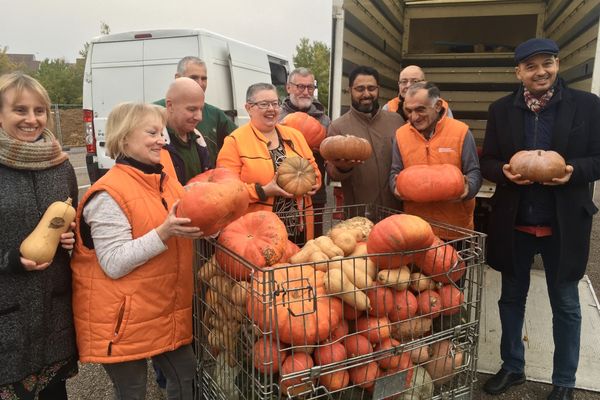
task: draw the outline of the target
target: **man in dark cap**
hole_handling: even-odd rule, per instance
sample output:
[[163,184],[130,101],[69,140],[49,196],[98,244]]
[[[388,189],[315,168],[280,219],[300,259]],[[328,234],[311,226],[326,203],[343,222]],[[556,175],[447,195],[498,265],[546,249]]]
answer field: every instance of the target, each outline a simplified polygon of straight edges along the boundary
[[[558,75],[559,68],[558,47],[552,40],[533,38],[519,45],[515,51],[516,75],[522,85],[514,92],[490,105],[481,161],[482,176],[496,183],[496,190],[492,200],[493,208],[490,216],[487,263],[502,274],[502,292],[498,303],[502,328],[501,347],[502,369],[484,384],[484,390],[491,394],[503,394],[510,386],[525,383],[525,364],[522,334],[526,301],[530,280],[530,270],[535,254],[541,253],[552,312],[554,349],[552,382],[554,386],[547,399],[572,399],[579,357],[581,318],[578,289],[578,282],[584,274],[588,258],[592,217],[597,211],[590,192],[590,184],[600,178],[600,101],[596,95],[569,88]],[[511,171],[508,162],[517,151],[535,149],[556,151],[566,160],[564,176],[545,182],[533,182]]]

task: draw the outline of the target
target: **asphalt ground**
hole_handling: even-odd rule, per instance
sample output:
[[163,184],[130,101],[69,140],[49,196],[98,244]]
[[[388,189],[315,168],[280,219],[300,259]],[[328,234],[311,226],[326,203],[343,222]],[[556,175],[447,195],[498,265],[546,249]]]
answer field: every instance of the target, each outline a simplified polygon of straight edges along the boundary
[[[80,370],[78,375],[67,382],[69,399],[78,400],[113,400],[113,393],[112,386],[105,371],[99,364],[80,364]],[[522,385],[511,388],[507,393],[501,395],[493,396],[484,393],[480,386],[491,376],[484,374],[477,374],[478,381],[475,383],[473,400],[541,400],[546,398],[552,389],[551,385],[528,381]],[[592,229],[591,246],[587,272],[595,291],[597,297],[600,298],[600,213],[594,217]],[[85,148],[71,148],[69,152],[71,162],[75,169],[80,187],[79,198],[83,195],[89,186],[89,181],[85,164]],[[160,400],[166,398],[163,393],[156,385],[154,381],[154,372],[149,364],[148,371],[148,387],[147,400]],[[575,400],[600,400],[600,392],[577,390],[575,394]],[[600,198],[600,185],[597,185],[594,200],[598,206]],[[600,371],[597,376],[600,380]]]

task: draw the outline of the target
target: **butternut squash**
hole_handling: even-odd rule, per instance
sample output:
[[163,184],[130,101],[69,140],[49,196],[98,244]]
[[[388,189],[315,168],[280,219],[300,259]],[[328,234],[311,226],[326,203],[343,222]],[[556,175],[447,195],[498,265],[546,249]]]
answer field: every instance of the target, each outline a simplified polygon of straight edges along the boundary
[[399,291],[406,290],[410,282],[410,271],[408,267],[404,266],[399,269],[388,269],[380,270],[377,275],[377,282],[382,285],[386,285]]
[[355,307],[357,310],[362,311],[370,309],[370,301],[366,294],[362,290],[358,289],[342,271],[341,269],[331,269],[324,275],[324,282],[327,293],[338,297],[348,304]]
[[72,206],[72,200],[70,197],[65,201],[58,201],[51,204],[47,209],[36,227],[21,244],[20,249],[21,255],[25,258],[40,264],[52,261],[55,255],[60,242],[60,236],[70,229],[70,225],[74,220],[76,215],[76,211]]

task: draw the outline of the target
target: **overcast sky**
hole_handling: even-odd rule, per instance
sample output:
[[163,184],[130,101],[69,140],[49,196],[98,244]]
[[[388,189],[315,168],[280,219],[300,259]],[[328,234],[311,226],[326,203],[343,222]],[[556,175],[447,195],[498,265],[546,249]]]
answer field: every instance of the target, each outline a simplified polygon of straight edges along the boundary
[[100,21],[107,23],[112,33],[139,30],[175,28],[202,28],[274,51],[291,59],[296,45],[301,37],[322,41],[330,46],[331,30],[331,0],[31,0],[27,1],[9,0],[0,0],[0,47],[8,47],[8,53],[33,53],[39,61],[48,58],[61,58],[73,62],[86,41],[100,34]]

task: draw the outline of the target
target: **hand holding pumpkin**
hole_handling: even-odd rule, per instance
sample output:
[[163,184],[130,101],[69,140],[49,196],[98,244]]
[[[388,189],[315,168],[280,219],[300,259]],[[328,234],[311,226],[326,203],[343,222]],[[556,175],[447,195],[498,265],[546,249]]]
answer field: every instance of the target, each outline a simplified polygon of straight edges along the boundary
[[62,248],[66,250],[72,250],[74,246],[75,240],[75,236],[73,231],[77,225],[73,222],[71,222],[70,226],[68,231],[60,235],[60,243]]
[[529,185],[534,183],[530,180],[526,179],[523,178],[521,174],[513,174],[513,173],[510,167],[510,164],[504,164],[502,168],[504,175],[512,182],[518,185]]
[[21,264],[22,264],[24,268],[28,271],[40,271],[45,269],[49,266],[51,262],[47,262],[39,264],[32,260],[27,259],[23,257],[20,257]]
[[179,236],[194,239],[201,238],[204,234],[199,230],[201,229],[197,227],[185,226],[192,221],[188,218],[178,218],[176,215],[176,211],[179,200],[174,203],[165,220],[162,224],[155,229],[161,240],[165,242],[173,236]]
[[559,178],[552,178],[552,181],[542,183],[545,185],[553,186],[565,184],[569,181],[572,175],[573,171],[573,167],[570,165],[566,165],[565,170],[565,174],[563,177]]
[[264,192],[267,197],[277,196],[282,197],[292,198],[295,196],[292,194],[287,192],[282,188],[278,185],[277,181],[278,177],[278,173],[275,173],[273,179],[268,183],[262,187]]

